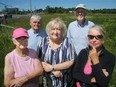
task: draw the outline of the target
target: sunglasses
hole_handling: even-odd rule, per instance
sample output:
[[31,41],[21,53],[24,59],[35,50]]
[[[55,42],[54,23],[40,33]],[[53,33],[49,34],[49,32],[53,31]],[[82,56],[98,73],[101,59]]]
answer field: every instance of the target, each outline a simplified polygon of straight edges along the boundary
[[103,35],[95,35],[97,36],[92,35],[88,35],[89,40],[90,39],[93,39],[94,38],[98,40],[103,38]]

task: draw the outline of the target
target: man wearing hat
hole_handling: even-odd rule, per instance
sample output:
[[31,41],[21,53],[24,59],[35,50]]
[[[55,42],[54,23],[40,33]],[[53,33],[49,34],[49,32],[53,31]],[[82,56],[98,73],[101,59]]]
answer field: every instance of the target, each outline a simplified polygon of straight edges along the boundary
[[75,12],[76,20],[70,23],[68,27],[67,36],[71,41],[74,46],[76,50],[77,56],[78,54],[81,50],[82,49],[86,48],[88,46],[87,37],[88,32],[89,28],[90,27],[94,25],[94,23],[90,21],[85,18],[87,14],[86,9],[86,8],[85,4],[78,4],[75,8]]
[[36,51],[27,48],[28,44],[28,37],[29,37],[27,32],[26,29],[22,28],[16,28],[13,32],[12,36],[13,42],[15,46],[15,49],[6,55],[5,58],[4,75],[4,83],[5,87],[38,87],[38,81],[37,83],[38,78],[37,77],[41,75],[43,71],[43,69],[40,61],[37,57],[36,55]]

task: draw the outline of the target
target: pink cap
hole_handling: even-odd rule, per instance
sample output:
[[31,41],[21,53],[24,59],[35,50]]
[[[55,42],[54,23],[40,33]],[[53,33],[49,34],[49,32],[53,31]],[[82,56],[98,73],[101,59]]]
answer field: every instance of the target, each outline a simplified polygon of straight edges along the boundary
[[25,37],[29,37],[27,30],[23,28],[16,28],[13,32],[12,37],[14,38],[18,38],[24,36]]

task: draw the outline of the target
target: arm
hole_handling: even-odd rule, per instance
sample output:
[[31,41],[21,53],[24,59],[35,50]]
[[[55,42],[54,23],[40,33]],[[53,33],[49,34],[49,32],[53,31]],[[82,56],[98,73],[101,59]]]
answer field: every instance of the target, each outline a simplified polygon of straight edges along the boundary
[[72,73],[73,78],[75,81],[79,81],[89,84],[91,84],[91,78],[94,76],[90,75],[85,75],[83,71],[84,69],[84,67],[86,63],[87,58],[87,54],[86,50],[82,50],[82,52],[81,50],[79,54],[77,58],[76,56],[74,63]]
[[51,72],[55,75],[54,76],[58,78],[58,77],[61,78],[63,77],[63,75],[61,71],[66,69],[70,68],[73,63],[73,60],[69,61],[68,61],[54,65],[49,64],[45,62],[42,62],[43,67],[46,72]]
[[75,60],[69,60],[71,61],[67,61],[59,64],[53,65],[54,70],[63,70],[67,69],[71,67],[74,61]]
[[[5,78],[7,78],[4,80],[4,83],[6,87],[11,87],[15,85],[15,86],[22,86],[26,82],[42,74],[43,70],[41,63],[37,58],[35,59],[35,71],[25,76],[19,77],[14,79],[14,78],[10,78],[11,74],[7,73],[8,72],[8,70],[11,70],[11,69],[8,69],[9,67],[8,65],[9,65],[10,62],[9,62],[7,57],[5,63],[6,66],[5,66],[5,69],[4,72],[5,72]],[[9,75],[9,77],[8,76]],[[8,66],[8,67],[7,66]],[[8,75],[7,74],[8,74]]]
[[25,79],[25,80],[27,79],[23,77],[23,79],[21,78],[16,78],[15,80],[14,75],[15,71],[14,73],[13,68],[8,56],[9,55],[6,55],[5,60],[4,74],[4,83],[5,87],[12,87],[13,85],[17,86],[21,86],[22,85],[24,81],[23,82],[21,81]]
[[96,51],[97,50],[93,48],[91,52],[90,53],[90,57],[92,61],[93,65],[92,66],[95,79],[97,84],[99,84],[100,87],[106,87],[108,84],[111,78],[111,77],[115,63],[115,57],[110,55],[109,53],[103,53],[105,54],[100,57],[100,55],[99,57]]
[[70,29],[68,27],[67,33],[67,37],[70,38],[70,32],[69,34]]
[[[104,71],[106,72],[104,73],[100,63],[92,66],[93,70],[93,72],[95,76],[96,83],[98,83],[100,87],[106,87],[108,84],[111,78],[112,73],[107,72],[109,71]],[[108,76],[104,74],[107,73],[108,73]],[[109,66],[108,65],[108,68],[105,69],[108,70]],[[112,69],[111,67],[110,71]]]
[[14,85],[21,86],[26,82],[33,79],[34,78],[41,75],[43,73],[43,69],[41,63],[39,59],[35,58],[34,62],[35,61],[34,67],[35,65],[35,71],[34,71],[31,73],[27,75],[17,78],[12,82],[11,87]]
[[9,87],[13,79],[14,79],[13,74],[13,69],[11,64],[7,55],[6,54],[5,60],[4,73],[4,83],[5,87]]
[[44,68],[45,71],[48,72],[53,71],[51,70],[58,71],[67,69],[71,67],[74,61],[75,60],[71,60],[69,61],[68,61],[54,65],[49,64],[45,62],[42,62],[42,64]]
[[35,71],[25,77],[29,78],[27,79],[29,80],[34,78],[43,74],[43,68],[40,60],[36,58],[35,61]]

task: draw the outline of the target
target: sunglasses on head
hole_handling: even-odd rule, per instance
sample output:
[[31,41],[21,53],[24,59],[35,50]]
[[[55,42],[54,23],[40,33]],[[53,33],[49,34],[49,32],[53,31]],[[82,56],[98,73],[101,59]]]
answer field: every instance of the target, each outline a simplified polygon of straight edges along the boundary
[[97,36],[92,35],[88,35],[89,40],[90,39],[93,39],[94,38],[98,40],[103,38],[103,35],[95,35]]

